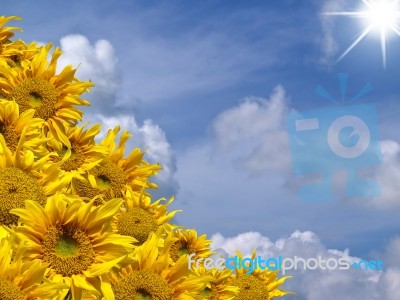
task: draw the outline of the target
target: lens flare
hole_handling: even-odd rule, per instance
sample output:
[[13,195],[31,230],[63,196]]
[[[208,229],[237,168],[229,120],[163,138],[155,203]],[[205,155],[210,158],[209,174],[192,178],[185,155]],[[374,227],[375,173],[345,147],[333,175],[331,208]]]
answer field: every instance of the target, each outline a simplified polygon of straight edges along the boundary
[[386,52],[387,48],[387,38],[389,33],[392,32],[400,36],[400,9],[399,4],[400,0],[362,0],[365,6],[363,10],[357,11],[327,12],[323,13],[324,15],[353,17],[363,19],[367,22],[366,28],[363,31],[338,59],[337,62],[341,60],[351,51],[369,34],[374,30],[378,30],[380,37],[380,42],[382,54],[383,67],[386,68],[387,56]]

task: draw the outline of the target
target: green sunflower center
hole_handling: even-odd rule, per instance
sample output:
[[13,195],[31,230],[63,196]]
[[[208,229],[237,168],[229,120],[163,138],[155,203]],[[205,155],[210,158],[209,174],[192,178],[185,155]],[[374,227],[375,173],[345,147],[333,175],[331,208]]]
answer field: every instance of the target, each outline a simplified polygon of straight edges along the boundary
[[173,261],[176,262],[182,255],[196,253],[195,249],[191,246],[191,244],[184,240],[179,240],[172,244],[172,245],[170,249],[170,255]]
[[267,285],[261,280],[252,275],[241,275],[236,277],[232,281],[232,285],[237,286],[240,288],[239,294],[233,299],[248,300],[260,300],[269,299],[267,294],[269,294]]
[[110,198],[115,198],[122,197],[122,192],[127,182],[126,176],[122,170],[115,164],[110,162],[106,162],[95,168],[94,173],[97,180],[98,186],[99,184],[100,189],[106,189],[109,194]]
[[82,230],[71,225],[63,225],[65,226],[49,227],[42,241],[43,260],[49,264],[49,267],[59,274],[70,277],[75,274],[80,274],[91,266],[95,260],[95,255],[91,241],[84,230]]
[[117,227],[120,234],[129,236],[133,237],[138,240],[139,244],[143,244],[147,239],[150,233],[156,231],[158,227],[157,220],[150,213],[143,209],[138,207],[130,209],[126,212],[120,214],[117,221]]
[[168,283],[164,278],[159,275],[155,273],[144,271],[134,271],[123,279],[112,285],[115,297],[116,300],[145,300],[149,299],[154,300],[172,300],[173,294],[172,290]]
[[206,288],[201,291],[200,296],[204,299],[206,299],[210,297],[212,292],[211,288],[206,287]]
[[211,287],[207,287],[203,289],[200,293],[200,295],[201,299],[210,300],[216,300],[221,299],[220,292],[219,294],[218,289],[213,282],[212,284],[211,282]]
[[20,138],[18,134],[17,134],[14,126],[5,122],[6,123],[0,122],[0,133],[3,135],[7,145],[10,149],[13,153],[14,152],[18,145],[19,139]]
[[35,179],[25,172],[20,169],[12,167],[0,169],[0,224],[9,225],[17,225],[18,217],[9,213],[10,209],[25,207],[25,200],[33,200],[44,206],[46,199],[43,189]]
[[0,278],[0,299],[3,300],[23,300],[25,299],[24,295],[21,291],[18,286],[17,286],[12,282],[4,278]]
[[57,91],[53,84],[52,84],[47,80],[39,78],[30,78],[23,80],[19,85],[15,86],[10,96],[10,100],[15,100],[17,104],[19,104],[20,109],[20,113],[32,108],[35,109],[35,116],[46,120],[52,117],[55,113],[57,109],[56,106],[59,96]]
[[[104,200],[109,200],[115,198],[119,198],[123,197],[123,191],[127,183],[127,179],[125,174],[122,169],[115,164],[111,162],[105,162],[98,166],[93,169],[93,175],[95,176],[98,188],[93,188],[89,183],[80,181],[76,181],[74,185],[78,195],[86,197],[92,198],[98,195],[104,195]],[[100,203],[95,203],[95,205],[102,204]]]
[[64,235],[60,237],[59,236],[59,240],[55,248],[55,252],[60,256],[66,257],[69,256],[73,256],[77,254],[79,248],[77,243],[75,239],[74,239],[69,236]]

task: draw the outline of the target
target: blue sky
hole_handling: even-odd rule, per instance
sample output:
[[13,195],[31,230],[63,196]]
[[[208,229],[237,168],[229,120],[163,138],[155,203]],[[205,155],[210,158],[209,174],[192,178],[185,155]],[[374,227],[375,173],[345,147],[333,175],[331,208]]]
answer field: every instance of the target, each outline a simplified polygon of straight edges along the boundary
[[[93,107],[87,111],[87,120],[102,122],[105,128],[121,123],[135,135],[129,145],[146,147],[149,161],[160,161],[165,167],[158,180],[160,187],[157,196],[176,196],[174,209],[183,209],[175,221],[213,236],[230,238],[241,248],[243,234],[256,232],[272,241],[296,239],[301,243],[312,233],[316,248],[349,250],[351,255],[372,259],[380,254],[393,264],[395,275],[385,274],[381,277],[389,282],[400,278],[399,257],[389,256],[396,249],[400,225],[400,193],[397,188],[400,177],[400,153],[398,89],[400,74],[400,37],[389,38],[387,67],[383,69],[379,38],[372,33],[347,56],[335,65],[336,60],[363,30],[360,20],[342,17],[324,18],[319,13],[332,9],[354,10],[359,8],[361,1],[328,0],[232,1],[50,1],[3,1],[1,9],[3,15],[19,15],[24,19],[18,24],[25,30],[21,36],[27,41],[52,42],[66,52],[60,65],[71,63],[79,67],[78,75],[83,79],[92,79],[96,85],[89,97]],[[376,103],[383,156],[383,164],[371,171],[373,178],[382,184],[382,196],[376,199],[350,199],[337,192],[333,202],[308,203],[299,201],[296,192],[300,182],[291,173],[287,131],[284,123],[289,112],[333,107],[330,103],[314,93],[316,86],[321,85],[335,97],[340,97],[338,73],[349,73],[348,96],[354,95],[368,81],[375,89],[363,99],[367,103]],[[322,295],[306,290],[299,299],[321,299]]]

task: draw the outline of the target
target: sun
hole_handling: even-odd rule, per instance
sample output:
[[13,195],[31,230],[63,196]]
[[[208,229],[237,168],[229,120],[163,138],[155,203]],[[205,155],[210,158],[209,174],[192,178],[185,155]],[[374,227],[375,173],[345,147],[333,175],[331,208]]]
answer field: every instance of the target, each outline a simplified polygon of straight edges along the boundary
[[398,14],[399,13],[395,11],[398,1],[394,1],[390,2],[386,1],[372,2],[365,1],[368,7],[366,12],[366,16],[369,22],[380,29],[384,29],[385,31],[395,26],[396,24]]
[[378,32],[380,39],[380,43],[382,54],[383,67],[386,68],[387,58],[387,41],[389,33],[394,33],[400,36],[400,8],[399,6],[400,0],[362,0],[364,6],[362,10],[356,11],[328,12],[323,13],[324,15],[341,16],[345,16],[363,19],[366,23],[366,27],[363,31],[338,59],[337,62],[341,60],[363,40],[368,35],[374,31]]

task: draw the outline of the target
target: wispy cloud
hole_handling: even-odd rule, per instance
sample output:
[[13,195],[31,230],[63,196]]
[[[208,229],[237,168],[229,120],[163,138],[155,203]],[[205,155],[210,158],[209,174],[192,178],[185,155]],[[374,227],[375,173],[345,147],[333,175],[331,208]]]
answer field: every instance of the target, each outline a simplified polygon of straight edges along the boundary
[[233,35],[230,36],[223,32],[193,32],[193,35],[188,35],[167,39],[154,38],[145,36],[134,36],[129,42],[129,58],[124,58],[131,67],[129,78],[125,78],[125,84],[133,88],[130,93],[134,99],[146,102],[150,102],[181,97],[191,92],[218,90],[227,86],[231,86],[248,76],[251,72],[272,64],[275,59],[246,42],[239,39]]
[[334,12],[343,11],[345,0],[330,0],[328,1],[324,1],[320,14],[320,19],[322,27],[322,36],[320,40],[320,45],[322,53],[322,57],[320,59],[320,63],[331,68],[336,61],[339,48],[337,43],[334,37],[333,30],[334,32],[335,19],[331,16],[327,15],[323,13],[330,12]]

